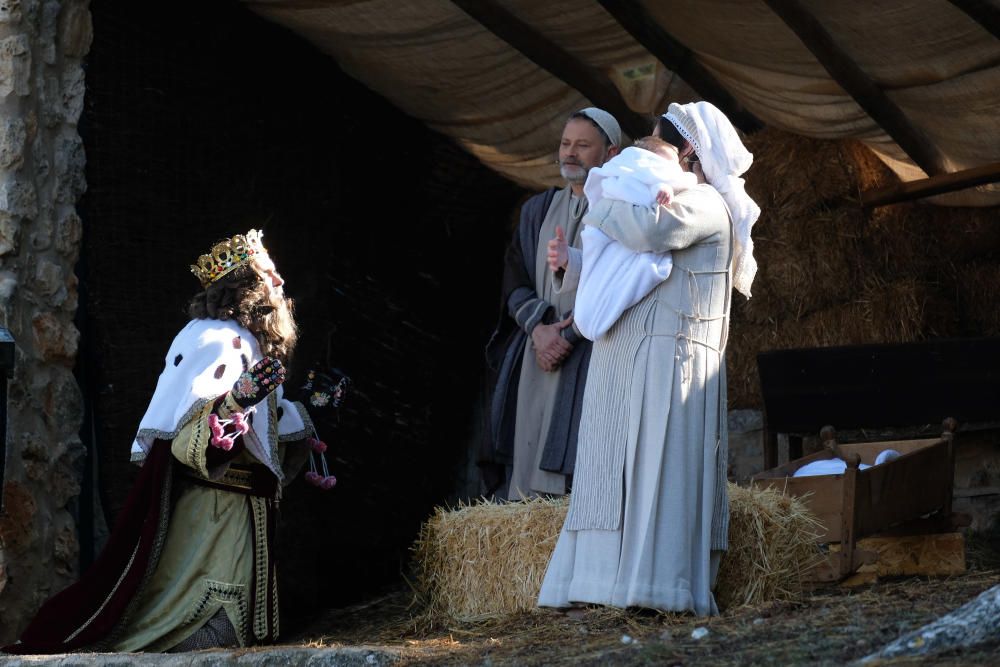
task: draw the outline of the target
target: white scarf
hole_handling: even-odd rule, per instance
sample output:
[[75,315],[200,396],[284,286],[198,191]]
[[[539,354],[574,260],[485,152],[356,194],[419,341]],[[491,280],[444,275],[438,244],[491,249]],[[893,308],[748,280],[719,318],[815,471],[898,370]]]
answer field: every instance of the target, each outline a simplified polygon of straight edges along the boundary
[[[167,353],[164,366],[146,413],[142,418],[131,451],[133,461],[143,461],[156,439],[171,440],[204,405],[229,391],[244,369],[244,357],[249,367],[262,358],[257,341],[249,331],[232,321],[203,319],[190,321],[175,338]],[[257,436],[246,438],[248,450],[281,479],[281,467],[276,457],[278,442],[271,442],[270,411],[263,401],[254,414],[252,431]],[[279,387],[275,393],[282,414],[277,425],[277,435],[282,436],[304,433],[306,427],[297,407],[283,398],[283,388]]]
[[[583,258],[581,275],[574,308],[574,323],[587,339],[596,340],[605,334],[627,309],[636,304],[659,284],[668,278],[672,268],[671,253],[635,253],[597,229],[587,226],[582,233]],[[618,200],[656,210],[656,194],[665,186],[675,189],[691,188],[698,184],[693,174],[683,172],[678,163],[637,147],[629,147],[600,167],[591,169],[584,187],[589,210],[593,211],[602,199]]]
[[729,209],[734,225],[734,245],[733,286],[748,298],[751,296],[751,286],[757,270],[757,265],[753,255],[752,227],[760,215],[760,208],[746,192],[744,179],[738,178],[747,171],[752,164],[753,156],[745,147],[739,137],[735,128],[724,114],[712,104],[703,101],[680,105],[672,102],[663,118],[672,123],[693,146],[701,163],[706,180],[721,194]]

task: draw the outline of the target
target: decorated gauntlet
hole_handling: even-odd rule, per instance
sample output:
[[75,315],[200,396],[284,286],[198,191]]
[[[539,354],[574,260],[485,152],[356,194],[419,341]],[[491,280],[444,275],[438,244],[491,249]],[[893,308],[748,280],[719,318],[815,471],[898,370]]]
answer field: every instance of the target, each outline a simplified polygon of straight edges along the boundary
[[235,439],[249,430],[249,424],[246,420],[246,414],[254,411],[254,406],[263,400],[285,380],[286,369],[279,360],[266,357],[242,373],[216,409],[207,419],[212,433],[210,444],[226,451],[232,449]]
[[233,386],[231,393],[233,401],[245,409],[257,404],[263,400],[285,380],[286,369],[279,360],[268,357],[264,358],[242,373]]

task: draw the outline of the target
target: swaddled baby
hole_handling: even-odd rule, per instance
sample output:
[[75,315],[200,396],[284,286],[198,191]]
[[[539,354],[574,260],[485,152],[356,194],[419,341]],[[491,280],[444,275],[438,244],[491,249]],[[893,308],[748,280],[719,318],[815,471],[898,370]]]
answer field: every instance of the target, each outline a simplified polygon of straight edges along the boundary
[[[574,322],[581,333],[593,341],[605,334],[626,310],[637,303],[659,284],[668,278],[672,267],[671,253],[636,253],[588,224],[581,233],[582,245],[582,266],[574,311]],[[594,210],[600,199],[620,200],[655,210],[660,205],[668,205],[676,192],[697,185],[696,176],[681,169],[676,148],[657,137],[644,137],[600,167],[591,169],[584,187],[590,210]]]
[[[843,460],[839,458],[832,458],[813,461],[801,467],[794,472],[793,476],[796,477],[843,474],[846,470],[848,464]],[[877,456],[873,465],[880,465],[886,462],[894,460],[902,455],[895,449],[887,449],[880,452]],[[866,464],[862,463],[857,467],[862,470],[872,467]]]

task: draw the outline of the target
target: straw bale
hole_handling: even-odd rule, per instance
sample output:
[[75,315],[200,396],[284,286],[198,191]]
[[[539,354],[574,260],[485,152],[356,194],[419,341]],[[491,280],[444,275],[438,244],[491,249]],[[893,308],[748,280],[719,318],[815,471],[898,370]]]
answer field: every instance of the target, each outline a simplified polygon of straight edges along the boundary
[[1000,309],[997,305],[996,295],[1000,292],[1000,261],[981,261],[970,263],[957,269],[956,290],[962,319],[968,329],[964,333],[977,336],[1000,335]]
[[464,621],[475,621],[534,609],[544,573],[566,515],[568,499],[536,499],[497,504],[484,501],[450,510],[439,506],[424,525],[413,548],[417,570],[417,586],[429,616]]
[[746,138],[747,147],[754,155],[754,164],[746,176],[747,191],[758,203],[764,211],[780,211],[783,218],[801,218],[815,209],[818,203],[838,200],[846,196],[854,196],[857,189],[856,175],[851,168],[853,160],[844,142],[807,138],[773,129],[766,128]]
[[716,589],[716,599],[721,608],[747,605],[754,606],[773,600],[789,600],[800,596],[806,573],[822,558],[817,542],[821,529],[820,523],[799,499],[783,495],[773,488],[740,487],[730,483],[730,508],[729,549],[721,560]]
[[[541,583],[568,509],[568,498],[525,500],[501,505],[484,501],[451,509],[439,507],[423,526],[413,549],[417,574],[417,592],[423,603],[427,617],[445,621],[474,622],[534,610]],[[722,562],[716,595],[721,604],[758,604],[770,600],[791,598],[800,591],[800,576],[818,555],[816,521],[798,500],[781,496],[772,489],[743,488],[730,483],[730,526],[729,549]]]
[[851,300],[812,313],[800,318],[790,317],[761,324],[733,321],[726,356],[729,406],[739,408],[762,408],[756,360],[758,352],[779,349],[824,347],[840,345],[903,342],[919,340],[934,336],[958,335],[958,316],[955,302],[945,297],[941,286],[911,278],[885,283],[876,278],[869,278]]
[[857,209],[841,208],[826,210],[801,218],[786,217],[781,212],[762,214],[762,221],[755,229],[755,255],[760,268],[753,287],[754,296],[748,301],[739,296],[734,298],[733,319],[761,323],[789,317],[799,317],[843,300],[845,293],[856,292],[860,286],[859,280],[865,273],[862,266],[863,253],[858,246],[863,227],[862,217]]
[[997,285],[998,273],[990,268],[1000,254],[1000,226],[996,221],[996,209],[960,209],[913,202],[865,210],[858,203],[859,192],[896,183],[898,178],[861,142],[810,139],[767,128],[745,139],[756,158],[746,177],[748,191],[759,203],[763,212],[754,229],[755,253],[759,267],[750,301],[734,293],[727,363],[730,407],[759,409],[761,402],[755,355],[763,350],[886,342],[909,342],[937,336],[985,335],[997,332],[997,316],[989,307],[989,289]]
[[898,176],[866,146],[860,141],[848,140],[840,143],[845,159],[846,167],[851,176],[852,185],[859,192],[866,190],[885,187],[899,181]]

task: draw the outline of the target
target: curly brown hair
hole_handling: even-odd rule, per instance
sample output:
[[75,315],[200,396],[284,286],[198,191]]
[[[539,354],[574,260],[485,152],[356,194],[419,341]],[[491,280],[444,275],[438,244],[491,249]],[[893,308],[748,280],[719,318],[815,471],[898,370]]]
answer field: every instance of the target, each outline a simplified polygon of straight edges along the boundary
[[214,281],[203,291],[194,296],[188,305],[188,314],[193,319],[234,320],[254,335],[264,355],[278,358],[287,363],[290,359],[298,337],[298,332],[294,317],[294,301],[284,296],[272,296],[256,264],[251,262]]

